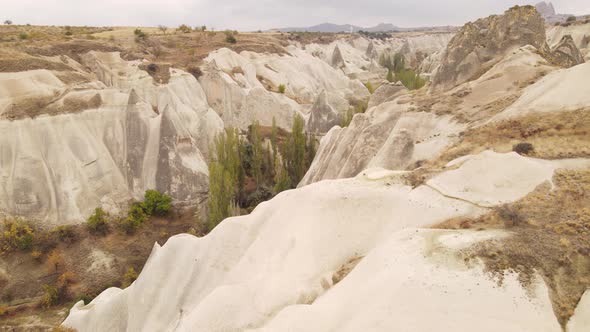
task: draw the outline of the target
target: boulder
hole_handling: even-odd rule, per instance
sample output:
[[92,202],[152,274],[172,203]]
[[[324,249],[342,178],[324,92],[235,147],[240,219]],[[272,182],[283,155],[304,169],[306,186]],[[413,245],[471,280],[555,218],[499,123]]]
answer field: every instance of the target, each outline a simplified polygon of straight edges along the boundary
[[551,48],[551,51],[548,57],[552,63],[560,66],[568,68],[585,62],[583,56],[578,48],[575,43],[571,35],[565,35],[555,46]]

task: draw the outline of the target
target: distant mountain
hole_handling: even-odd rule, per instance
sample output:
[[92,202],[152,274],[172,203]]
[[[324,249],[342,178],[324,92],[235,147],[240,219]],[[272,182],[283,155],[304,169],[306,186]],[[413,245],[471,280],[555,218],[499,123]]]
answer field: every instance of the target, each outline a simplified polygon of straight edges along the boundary
[[445,29],[450,29],[450,26],[440,27],[430,27],[408,28],[402,28],[389,23],[381,23],[372,27],[362,27],[349,24],[343,24],[324,23],[308,27],[292,27],[272,29],[273,31],[288,32],[320,32],[329,33],[352,32],[366,31],[367,32],[391,32],[414,31],[420,31],[438,29],[440,28]]
[[552,3],[543,1],[536,4],[535,7],[537,10],[545,20],[546,22],[551,24],[556,23],[562,23],[566,21],[570,17],[575,15],[567,14],[557,14],[555,9]]

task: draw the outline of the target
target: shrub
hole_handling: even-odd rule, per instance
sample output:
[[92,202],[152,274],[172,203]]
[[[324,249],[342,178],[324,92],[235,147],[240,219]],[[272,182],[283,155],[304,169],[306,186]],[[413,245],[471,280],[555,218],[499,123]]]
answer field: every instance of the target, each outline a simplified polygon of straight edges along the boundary
[[6,25],[11,25],[13,22],[10,20],[5,20],[4,23]]
[[225,41],[228,43],[235,44],[237,41],[235,37],[233,32],[231,31],[226,31],[225,34],[226,36]]
[[76,241],[77,239],[77,235],[73,226],[62,225],[53,230],[52,233],[53,233],[57,236],[58,240],[64,243],[70,244]]
[[282,94],[284,94],[286,89],[286,86],[284,84],[280,84],[278,87],[278,92]]
[[138,274],[134,268],[133,267],[129,267],[123,277],[122,284],[122,288],[125,288],[129,286],[138,278]]
[[163,25],[159,25],[158,28],[161,32],[165,34],[168,28],[167,27]]
[[503,220],[506,227],[512,227],[521,224],[525,221],[525,217],[521,213],[517,207],[508,205],[504,205],[494,208],[499,217]]
[[35,260],[39,262],[41,261],[42,256],[42,252],[38,250],[33,250],[31,253],[31,257]]
[[134,35],[136,36],[135,38],[137,42],[142,41],[146,39],[147,39],[147,34],[140,29],[138,28],[134,30]]
[[365,86],[371,95],[372,94],[373,94],[375,90],[371,82],[367,82],[366,81]]
[[47,259],[47,263],[50,268],[55,270],[55,272],[59,271],[60,268],[65,266],[65,261],[61,253],[62,252],[57,249],[55,249],[48,255]]
[[141,203],[135,202],[130,206],[127,217],[121,221],[121,226],[127,234],[132,234],[146,221],[148,217],[145,213]]
[[180,25],[177,29],[177,31],[179,31],[183,33],[190,33],[192,30],[193,29],[189,26],[185,24]]
[[108,216],[105,211],[101,208],[96,208],[94,212],[88,219],[86,224],[90,232],[94,234],[100,234],[104,235],[108,233],[109,229],[108,220]]
[[68,29],[65,33],[66,36],[69,36],[73,35],[72,31],[69,30]]
[[156,72],[158,68],[157,64],[153,63],[151,63],[147,66],[147,70],[152,73],[155,73]]
[[513,146],[513,151],[521,155],[527,155],[535,150],[532,144],[531,143],[523,142],[521,143],[519,143]]
[[396,72],[396,77],[404,86],[410,90],[420,89],[426,84],[426,80],[420,77],[417,73],[412,70],[408,70],[404,69],[397,73]]
[[21,32],[19,35],[19,39],[24,40],[29,39],[29,34],[25,32]]
[[566,21],[567,22],[571,22],[569,23],[573,22],[576,22],[577,18],[574,16],[569,16]]
[[48,308],[59,303],[60,299],[59,289],[55,286],[54,286],[47,284],[43,285],[44,293],[42,300],[42,305],[47,308]]
[[22,219],[15,219],[11,220],[5,220],[3,226],[3,231],[0,238],[1,248],[3,251],[22,250],[28,250],[32,248],[34,239],[34,233],[32,228]]
[[147,190],[144,195],[145,199],[142,205],[144,211],[148,216],[155,215],[161,216],[165,215],[169,212],[171,208],[171,204],[172,200],[170,196],[161,193],[155,190]]
[[191,74],[198,80],[202,75],[203,74],[200,68],[201,67],[190,67],[186,70]]

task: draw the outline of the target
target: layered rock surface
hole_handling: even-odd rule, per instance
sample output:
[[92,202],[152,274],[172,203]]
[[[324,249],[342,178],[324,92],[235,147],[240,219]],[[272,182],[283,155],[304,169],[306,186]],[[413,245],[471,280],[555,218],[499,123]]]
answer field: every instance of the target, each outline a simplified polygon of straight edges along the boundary
[[[64,325],[81,331],[124,330],[158,331],[172,329],[180,331],[277,331],[288,329],[299,331],[323,331],[335,329],[346,331],[403,329],[412,326],[412,331],[451,331],[475,329],[513,331],[562,331],[553,313],[547,287],[539,280],[525,290],[515,275],[507,274],[501,288],[487,275],[480,264],[466,265],[458,252],[481,241],[512,236],[504,231],[452,231],[414,228],[429,225],[460,216],[478,216],[486,211],[481,202],[491,207],[520,198],[551,177],[557,167],[589,167],[588,160],[547,162],[526,158],[513,153],[506,155],[489,152],[480,155],[464,157],[448,166],[460,168],[442,173],[415,190],[400,183],[396,173],[379,169],[368,170],[354,179],[326,181],[283,193],[256,208],[251,215],[224,220],[211,234],[200,239],[186,234],[174,237],[163,247],[156,245],[139,278],[127,289],[108,289],[86,306],[81,301],[73,307]],[[468,191],[457,187],[457,176],[474,180]],[[587,314],[583,306],[572,318],[573,322],[585,321]],[[572,323],[569,331],[581,332],[579,323]],[[342,267],[353,271],[341,274]],[[527,182],[520,182],[523,174],[527,176]],[[423,317],[441,317],[433,320]]]
[[51,116],[0,121],[1,140],[0,197],[0,209],[4,214],[23,216],[43,221],[43,225],[80,222],[98,205],[114,212],[125,206],[130,199],[141,198],[145,190],[153,188],[169,193],[180,202],[193,203],[197,196],[206,194],[208,186],[206,158],[208,141],[223,128],[223,124],[215,112],[208,107],[203,90],[192,75],[173,69],[169,84],[156,85],[147,73],[120,59],[117,54],[91,53],[86,58],[87,65],[93,68],[101,81],[87,86],[65,86],[50,71],[42,71],[0,74],[2,97],[5,109],[10,109],[16,98],[34,99],[50,94],[54,96],[53,105],[67,106],[69,98],[84,100],[99,97],[100,102],[80,112],[72,112]]

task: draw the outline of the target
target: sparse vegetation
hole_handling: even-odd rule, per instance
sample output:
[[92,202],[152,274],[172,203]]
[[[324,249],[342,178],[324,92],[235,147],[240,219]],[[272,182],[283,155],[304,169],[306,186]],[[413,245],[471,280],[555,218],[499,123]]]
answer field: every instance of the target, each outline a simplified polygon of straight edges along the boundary
[[71,225],[62,225],[57,227],[52,231],[56,236],[59,241],[63,243],[70,244],[74,243],[77,240],[78,236],[75,231],[75,227]]
[[574,16],[569,16],[566,20],[566,22],[571,23],[578,21],[576,20],[578,19]]
[[181,24],[177,29],[177,31],[184,33],[190,33],[192,30],[193,29],[189,26],[185,24]]
[[99,207],[94,210],[93,214],[89,217],[86,224],[90,232],[94,234],[98,234],[105,235],[108,233],[109,229],[108,214],[101,208]]
[[517,153],[523,155],[527,155],[534,151],[534,148],[532,144],[530,143],[523,142],[515,145],[514,145],[512,150]]
[[25,32],[21,32],[20,34],[19,32],[19,39],[22,40],[26,40],[30,38],[30,35],[29,34]]
[[373,94],[375,90],[375,89],[372,84],[371,82],[367,82],[364,84],[367,89],[371,95],[372,94]]
[[121,287],[124,288],[128,287],[138,278],[138,274],[134,268],[133,267],[129,267],[125,273],[122,280]]
[[234,35],[235,35],[235,32],[228,30],[226,31],[225,32],[225,41],[228,43],[233,44],[237,43],[237,40]]
[[392,56],[391,54],[383,53],[380,56],[379,61],[380,65],[388,69],[388,72],[386,78],[389,82],[399,81],[407,88],[411,90],[420,89],[426,84],[426,80],[420,77],[421,76],[412,69],[406,68],[404,56],[399,53],[396,53]]
[[198,80],[202,75],[203,74],[200,68],[201,67],[194,66],[190,66],[192,67],[187,68],[187,71],[191,74]]
[[168,29],[168,27],[164,25],[159,25],[158,28],[163,34],[167,34],[166,33]]
[[130,207],[128,211],[127,217],[122,219],[120,225],[123,230],[128,234],[133,234],[148,218],[143,208],[141,203],[135,201]]
[[152,216],[152,215],[163,216],[169,213],[171,206],[172,198],[165,194],[159,192],[155,190],[147,190],[145,193],[144,200],[142,204],[143,209],[147,215]]
[[134,33],[136,42],[141,42],[146,40],[148,36],[147,33],[144,32],[140,29],[138,28],[134,30]]
[[286,89],[286,86],[284,84],[280,84],[278,87],[278,92],[282,94],[284,94]]
[[0,247],[3,252],[8,252],[16,250],[26,251],[32,248],[34,239],[34,232],[32,227],[23,219],[8,219],[3,221],[2,233],[0,239]]

